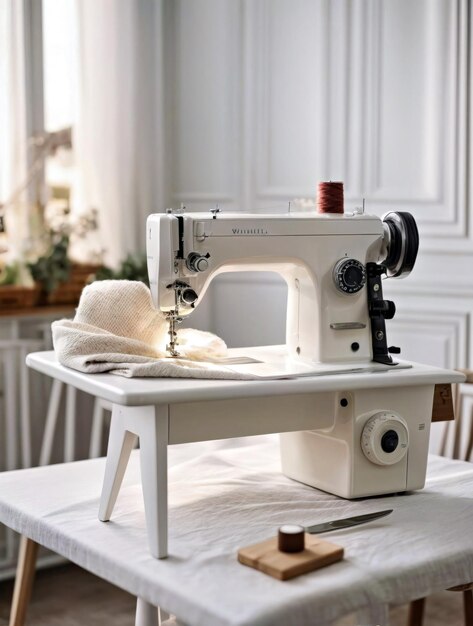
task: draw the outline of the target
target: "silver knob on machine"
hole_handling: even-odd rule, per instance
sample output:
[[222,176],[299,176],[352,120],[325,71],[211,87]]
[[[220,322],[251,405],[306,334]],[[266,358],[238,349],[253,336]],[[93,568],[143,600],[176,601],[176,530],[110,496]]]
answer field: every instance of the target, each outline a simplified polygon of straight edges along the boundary
[[407,451],[409,442],[409,437],[407,425],[403,418],[392,412],[382,411],[374,414],[366,423],[362,431],[361,442],[362,451],[369,460],[378,465],[392,465],[400,461],[405,455]]
[[209,266],[208,255],[202,255],[195,252],[191,252],[188,256],[186,260],[186,265],[189,270],[195,272],[202,272],[207,270]]
[[184,305],[191,306],[197,301],[198,297],[197,293],[191,287],[186,287],[181,290],[179,296],[180,302]]

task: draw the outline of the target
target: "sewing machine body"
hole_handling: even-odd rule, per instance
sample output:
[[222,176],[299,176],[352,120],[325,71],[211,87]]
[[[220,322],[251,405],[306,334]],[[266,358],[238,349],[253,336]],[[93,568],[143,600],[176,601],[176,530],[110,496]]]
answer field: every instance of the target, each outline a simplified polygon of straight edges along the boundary
[[[394,303],[383,300],[381,274],[400,278],[412,269],[418,249],[418,234],[414,219],[407,213],[396,213],[382,219],[357,212],[350,214],[287,213],[286,214],[246,214],[173,213],[150,215],[147,225],[147,243],[150,286],[156,307],[172,318],[189,315],[202,299],[212,279],[223,272],[246,271],[276,271],[286,280],[288,291],[285,346],[239,350],[235,353],[255,358],[254,372],[285,376],[347,374],[390,376],[390,372],[413,365],[394,362],[388,353],[399,350],[387,347],[385,321],[394,315]],[[291,478],[347,498],[375,495],[421,488],[425,480],[434,385],[372,387],[333,396],[331,407],[314,406],[314,416],[326,411],[328,422],[322,420],[320,429],[291,432],[287,424],[281,431],[282,471]]]
[[[190,307],[181,301],[179,308],[179,316],[188,315],[203,298],[211,281],[222,272],[249,271],[276,271],[287,282],[288,292],[286,327],[286,343],[290,358],[322,363],[372,361],[372,348],[370,322],[367,305],[366,288],[351,294],[341,292],[335,285],[333,275],[335,265],[342,259],[355,259],[364,265],[369,262],[377,262],[383,250],[383,224],[379,217],[355,214],[327,215],[301,213],[268,215],[254,214],[223,214],[214,219],[208,214],[195,213],[181,216],[171,214],[151,215],[148,220],[148,261],[150,285],[155,304],[163,313],[176,308],[175,291],[168,287],[177,281],[187,284],[198,296]],[[192,271],[186,262],[191,255],[200,259],[205,258],[206,270]]]

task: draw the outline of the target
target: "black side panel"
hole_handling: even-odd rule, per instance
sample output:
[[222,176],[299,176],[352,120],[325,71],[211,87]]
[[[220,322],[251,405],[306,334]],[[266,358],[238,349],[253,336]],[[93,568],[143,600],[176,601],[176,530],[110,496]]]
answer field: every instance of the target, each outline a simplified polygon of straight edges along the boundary
[[179,247],[177,257],[179,259],[183,259],[184,257],[184,220],[183,216],[177,215],[178,225],[178,235]]
[[375,263],[367,263],[366,267],[367,271],[367,282],[368,304],[371,326],[373,357],[373,361],[389,365],[396,365],[389,353],[387,344],[385,319],[391,319],[395,313],[395,307],[394,302],[383,299],[381,275],[385,273],[386,269],[383,265],[378,265]]

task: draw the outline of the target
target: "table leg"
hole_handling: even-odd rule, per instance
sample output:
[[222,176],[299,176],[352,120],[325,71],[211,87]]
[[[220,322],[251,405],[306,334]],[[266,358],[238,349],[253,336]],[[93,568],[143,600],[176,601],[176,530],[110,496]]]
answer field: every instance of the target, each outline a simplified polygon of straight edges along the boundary
[[100,503],[99,514],[100,521],[109,521],[121,486],[130,455],[136,442],[137,435],[127,430],[125,426],[125,419],[126,407],[121,407],[115,404],[112,410],[112,414],[104,479]]
[[167,558],[167,530],[167,451],[169,432],[169,405],[133,407],[113,406],[104,480],[99,511],[99,519],[106,522],[110,519],[123,478],[130,455],[138,435],[140,439],[141,474],[147,530],[151,554],[157,558]]
[[138,597],[137,601],[135,622],[135,626],[159,626],[158,608]]
[[166,558],[168,554],[168,514],[167,491],[167,451],[169,432],[169,426],[168,422],[169,416],[168,405],[145,408],[154,410],[154,415],[149,419],[143,420],[140,426],[140,451],[142,484],[148,537],[151,554],[157,558]]
[[170,626],[186,626],[183,622],[179,621],[174,617],[159,607],[157,607],[138,597],[136,609],[135,626],[163,626],[168,619]]
[[34,579],[38,544],[22,535],[20,542],[17,570],[11,609],[9,626],[22,626],[24,625]]

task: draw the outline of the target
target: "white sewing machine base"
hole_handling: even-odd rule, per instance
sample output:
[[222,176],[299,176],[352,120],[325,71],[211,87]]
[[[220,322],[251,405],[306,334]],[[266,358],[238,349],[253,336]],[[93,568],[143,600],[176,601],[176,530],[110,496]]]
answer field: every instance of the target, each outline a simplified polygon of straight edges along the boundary
[[409,369],[413,366],[409,362],[399,361],[395,366],[369,361],[359,361],[353,360],[346,362],[320,363],[293,358],[288,355],[288,351],[286,345],[263,346],[244,348],[234,348],[229,350],[227,358],[215,360],[217,364],[225,366],[238,373],[274,380],[280,379],[322,376],[341,374],[376,373],[404,369]]
[[88,375],[63,367],[56,360],[53,352],[28,355],[27,364],[37,370],[110,402],[113,406],[109,444],[99,518],[104,521],[110,520],[130,454],[138,437],[140,441],[141,470],[146,520],[151,553],[158,558],[164,558],[168,555],[167,536],[167,445],[265,434],[292,432],[328,428],[334,423],[333,406],[348,393],[365,389],[382,391],[389,388],[411,387],[460,382],[464,377],[456,372],[415,364],[409,369],[392,369],[388,372],[340,374],[279,380],[241,381],[227,381],[184,379],[128,379],[108,374]]

